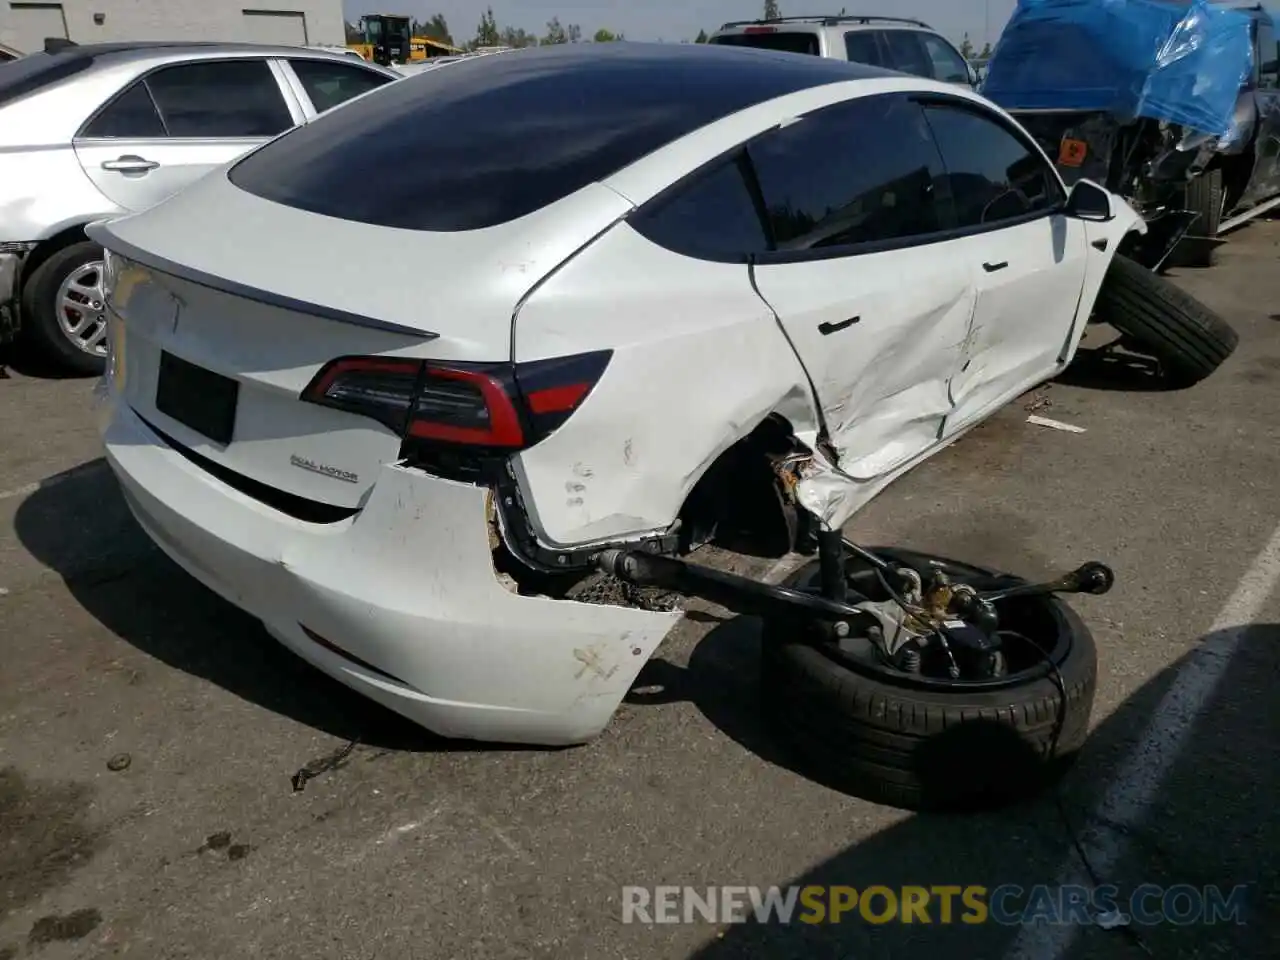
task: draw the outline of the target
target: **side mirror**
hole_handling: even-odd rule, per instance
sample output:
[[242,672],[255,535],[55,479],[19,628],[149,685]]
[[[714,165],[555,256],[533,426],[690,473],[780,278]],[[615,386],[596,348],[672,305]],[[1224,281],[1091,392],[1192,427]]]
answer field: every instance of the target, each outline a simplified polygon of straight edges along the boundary
[[1076,182],[1071,189],[1066,206],[1066,214],[1077,219],[1100,222],[1110,221],[1114,216],[1108,191],[1088,180],[1083,179]]

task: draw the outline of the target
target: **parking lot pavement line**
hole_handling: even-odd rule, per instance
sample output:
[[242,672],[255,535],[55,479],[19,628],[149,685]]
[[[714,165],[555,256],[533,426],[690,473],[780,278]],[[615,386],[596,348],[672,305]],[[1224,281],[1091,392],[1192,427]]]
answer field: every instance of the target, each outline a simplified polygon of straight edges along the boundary
[[0,491],[0,501],[20,497],[25,497],[42,489],[46,489],[106,467],[105,461],[96,460],[71,469],[60,475],[41,481],[31,483],[12,489]]
[[[1117,768],[1121,774],[1112,781],[1092,814],[1093,821],[1131,829],[1138,826],[1145,811],[1153,804],[1162,781],[1177,758],[1198,717],[1211,703],[1213,695],[1244,635],[1259,614],[1280,579],[1280,525],[1258,553],[1210,628],[1209,639],[1199,646],[1186,661],[1155,710],[1140,741]],[[1007,960],[1059,960],[1067,954],[1081,928],[1076,925],[1047,925],[1024,926],[1006,956]],[[1081,837],[1081,845],[1095,873],[1104,883],[1127,851],[1124,836],[1117,830],[1108,830],[1093,837]],[[1087,886],[1092,880],[1074,850],[1058,873],[1058,883]]]

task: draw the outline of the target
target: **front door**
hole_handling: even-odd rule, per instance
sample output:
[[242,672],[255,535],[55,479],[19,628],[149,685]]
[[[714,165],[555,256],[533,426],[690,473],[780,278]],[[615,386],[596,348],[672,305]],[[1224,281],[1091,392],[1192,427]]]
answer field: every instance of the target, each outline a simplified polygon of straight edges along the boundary
[[131,213],[144,210],[292,126],[296,122],[273,69],[265,58],[210,61],[204,60],[164,67],[134,82],[105,105],[84,127],[75,142],[75,150],[86,174],[109,200]]
[[954,407],[945,430],[949,436],[981,419],[1028,388],[1055,374],[1072,340],[1091,251],[1083,222],[1064,215],[1065,191],[1050,164],[1030,140],[996,114],[970,101],[945,98],[923,104],[947,170],[947,181],[965,257],[976,279],[977,301],[949,392]]
[[759,293],[771,307],[809,376],[842,472],[861,480],[886,475],[933,447],[952,408],[948,390],[970,322],[974,303],[974,279],[963,240],[946,240],[936,199],[936,181],[944,171],[920,106],[895,93],[850,101],[807,114],[754,142],[749,148],[776,249],[757,258],[752,277]]

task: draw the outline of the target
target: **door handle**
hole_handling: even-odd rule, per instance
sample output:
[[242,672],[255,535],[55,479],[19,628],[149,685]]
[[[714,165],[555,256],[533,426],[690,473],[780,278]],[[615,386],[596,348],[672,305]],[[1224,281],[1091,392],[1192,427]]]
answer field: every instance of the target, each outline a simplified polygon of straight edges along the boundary
[[145,173],[160,166],[158,162],[146,160],[145,158],[135,155],[124,155],[115,160],[104,161],[101,165],[102,169],[116,172],[129,173]]
[[821,334],[825,336],[845,329],[861,321],[859,316],[855,316],[846,320],[837,322],[826,322],[819,324],[818,329]]
[[983,267],[986,272],[991,273],[1007,268],[1009,265],[1007,261],[1003,261],[996,263],[984,262]]
[[1092,246],[1099,251],[1105,252],[1108,247],[1108,240],[1104,238],[1092,242]]

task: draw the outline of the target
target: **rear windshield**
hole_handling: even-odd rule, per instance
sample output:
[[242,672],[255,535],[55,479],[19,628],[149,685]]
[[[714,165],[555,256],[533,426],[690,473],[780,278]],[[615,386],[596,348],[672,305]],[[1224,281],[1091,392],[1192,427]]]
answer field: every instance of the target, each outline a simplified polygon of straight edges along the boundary
[[769,32],[767,33],[749,33],[717,36],[711,39],[710,44],[741,46],[812,55],[819,55],[818,35],[810,32]]
[[88,69],[93,63],[92,58],[84,56],[69,57],[64,55],[37,53],[28,55],[6,63],[0,71],[0,106],[4,105]]
[[229,179],[244,191],[291,207],[351,221],[423,231],[463,231],[501,224],[535,211],[617,171],[654,150],[714,120],[764,100],[823,83],[850,79],[851,65],[829,60],[674,44],[623,44],[567,44],[477,58],[403,79],[319,117],[248,155],[231,169]]

